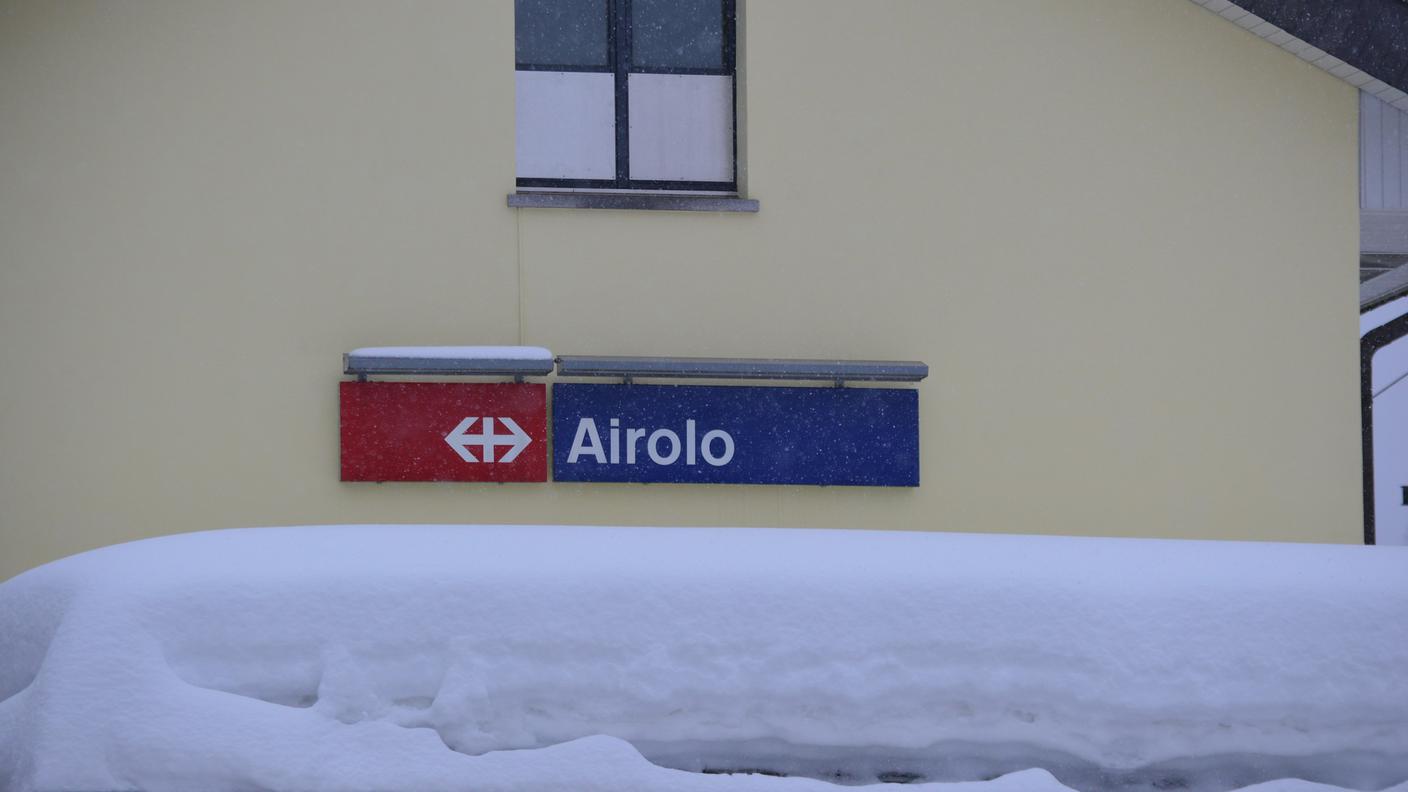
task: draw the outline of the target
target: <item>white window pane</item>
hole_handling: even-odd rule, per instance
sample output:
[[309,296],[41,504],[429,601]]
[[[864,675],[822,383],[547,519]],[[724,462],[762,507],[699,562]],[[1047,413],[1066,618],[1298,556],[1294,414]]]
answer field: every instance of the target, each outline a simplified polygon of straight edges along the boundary
[[615,179],[615,116],[614,75],[600,73],[516,71],[516,161],[518,178]]
[[706,75],[630,74],[629,78],[630,158],[631,179],[733,182],[733,77]]

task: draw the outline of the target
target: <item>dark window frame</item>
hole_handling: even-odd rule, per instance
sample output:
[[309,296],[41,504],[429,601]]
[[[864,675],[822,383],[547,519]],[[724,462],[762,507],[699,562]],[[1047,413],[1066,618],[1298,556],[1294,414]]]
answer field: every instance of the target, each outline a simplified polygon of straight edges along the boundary
[[[637,67],[632,62],[632,0],[606,0],[608,27],[607,45],[609,66],[587,66],[516,62],[515,70],[613,74],[615,105],[615,158],[616,174],[614,179],[516,178],[516,187],[534,189],[592,189],[643,192],[679,191],[736,194],[738,181],[737,130],[737,0],[722,0],[722,68],[672,67]],[[732,135],[732,179],[728,181],[687,181],[631,179],[629,153],[630,115],[628,81],[632,74],[655,74],[729,76],[732,87],[731,119]]]
[[1388,321],[1368,332],[1361,338],[1360,347],[1361,378],[1360,382],[1361,400],[1362,476],[1364,532],[1364,543],[1369,546],[1377,543],[1376,531],[1375,476],[1374,472],[1373,359],[1377,352],[1408,335],[1408,313]]

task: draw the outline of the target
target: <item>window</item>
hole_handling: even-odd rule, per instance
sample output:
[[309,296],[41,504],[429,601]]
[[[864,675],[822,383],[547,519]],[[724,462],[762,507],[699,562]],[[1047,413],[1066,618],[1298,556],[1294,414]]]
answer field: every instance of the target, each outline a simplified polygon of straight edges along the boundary
[[736,193],[735,130],[735,0],[515,0],[517,184],[519,188],[713,192]]

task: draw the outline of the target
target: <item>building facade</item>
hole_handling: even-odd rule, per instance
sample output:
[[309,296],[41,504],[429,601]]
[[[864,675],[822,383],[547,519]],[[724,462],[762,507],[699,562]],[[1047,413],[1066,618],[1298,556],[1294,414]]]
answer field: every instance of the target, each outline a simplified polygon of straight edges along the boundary
[[[721,182],[720,147],[732,144],[735,192],[758,211],[662,211],[524,205],[525,108],[524,69],[516,69],[514,3],[0,3],[0,577],[94,546],[172,532],[270,524],[372,522],[788,526],[1342,542],[1363,541],[1354,264],[1359,252],[1359,88],[1190,2],[949,3],[751,0],[737,3],[730,109],[717,81],[699,89],[694,122],[620,142],[563,135],[585,169],[569,177],[614,179],[591,154],[624,145],[636,164],[681,135],[703,137],[715,158],[642,181]],[[602,484],[357,483],[340,481],[338,391],[345,351],[399,344],[540,345],[557,353],[922,360],[932,371],[918,389],[921,485],[909,488]],[[578,114],[608,112],[584,99]],[[647,79],[632,104],[648,106]]]

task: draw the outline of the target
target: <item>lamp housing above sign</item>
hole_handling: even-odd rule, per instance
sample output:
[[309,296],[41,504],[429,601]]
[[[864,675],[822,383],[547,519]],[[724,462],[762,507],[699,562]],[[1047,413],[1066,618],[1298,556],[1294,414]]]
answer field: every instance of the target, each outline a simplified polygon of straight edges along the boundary
[[755,380],[915,382],[925,379],[929,372],[927,364],[915,361],[883,361],[861,360],[740,358],[595,356],[565,356],[557,358],[557,372],[560,376],[642,378],[691,378]]

